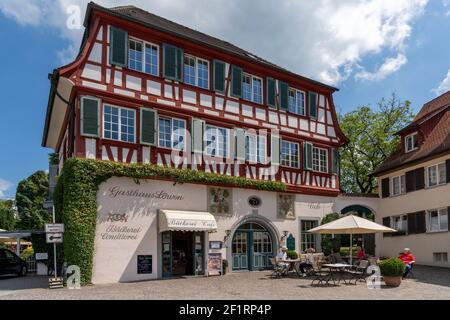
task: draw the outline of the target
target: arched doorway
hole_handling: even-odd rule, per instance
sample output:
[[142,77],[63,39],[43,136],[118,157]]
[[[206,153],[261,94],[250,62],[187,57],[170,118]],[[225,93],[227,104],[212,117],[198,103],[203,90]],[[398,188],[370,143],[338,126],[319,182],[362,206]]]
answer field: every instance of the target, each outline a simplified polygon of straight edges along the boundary
[[231,242],[232,270],[235,271],[240,271],[247,270],[251,271],[256,270],[263,270],[271,267],[270,258],[272,258],[274,253],[274,242],[270,231],[259,222],[244,222],[236,228]]
[[[341,215],[347,215],[351,214],[359,216],[374,221],[374,212],[369,208],[362,205],[356,204],[345,207],[341,210]],[[358,244],[363,246],[366,253],[371,255],[375,255],[375,234],[365,234],[359,236],[358,240]]]

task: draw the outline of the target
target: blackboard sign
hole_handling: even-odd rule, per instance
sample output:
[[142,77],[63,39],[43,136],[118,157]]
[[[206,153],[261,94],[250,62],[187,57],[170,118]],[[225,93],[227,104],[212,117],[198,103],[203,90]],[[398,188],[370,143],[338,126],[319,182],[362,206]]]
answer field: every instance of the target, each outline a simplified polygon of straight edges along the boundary
[[292,234],[290,234],[287,239],[286,244],[288,250],[295,250],[295,239]]
[[138,255],[137,258],[137,273],[140,274],[151,274],[152,272],[152,255]]

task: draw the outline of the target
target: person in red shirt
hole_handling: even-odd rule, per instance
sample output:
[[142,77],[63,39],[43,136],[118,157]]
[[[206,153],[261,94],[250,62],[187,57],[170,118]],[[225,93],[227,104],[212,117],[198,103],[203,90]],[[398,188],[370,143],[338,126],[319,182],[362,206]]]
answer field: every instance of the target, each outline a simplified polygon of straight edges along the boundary
[[359,246],[358,245],[356,252],[356,258],[360,260],[363,259],[365,259],[365,252],[363,248]]
[[404,262],[406,266],[405,271],[403,275],[403,279],[404,278],[410,273],[412,266],[415,262],[415,257],[411,252],[409,248],[405,248],[403,253],[401,254],[400,254],[398,258]]

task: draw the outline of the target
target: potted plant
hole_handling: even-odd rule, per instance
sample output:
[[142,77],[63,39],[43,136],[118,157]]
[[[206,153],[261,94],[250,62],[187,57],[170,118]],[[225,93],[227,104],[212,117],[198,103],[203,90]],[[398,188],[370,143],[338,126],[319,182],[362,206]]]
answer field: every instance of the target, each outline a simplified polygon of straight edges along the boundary
[[401,283],[403,274],[405,270],[405,265],[403,261],[397,258],[391,258],[389,259],[383,260],[379,262],[379,266],[381,274],[387,286],[398,287]]
[[223,261],[222,259],[222,275],[225,275],[226,273],[226,271],[228,267],[228,262],[225,258]]
[[298,258],[298,255],[296,251],[294,250],[288,250],[287,252],[286,250],[287,257],[292,260],[294,260]]

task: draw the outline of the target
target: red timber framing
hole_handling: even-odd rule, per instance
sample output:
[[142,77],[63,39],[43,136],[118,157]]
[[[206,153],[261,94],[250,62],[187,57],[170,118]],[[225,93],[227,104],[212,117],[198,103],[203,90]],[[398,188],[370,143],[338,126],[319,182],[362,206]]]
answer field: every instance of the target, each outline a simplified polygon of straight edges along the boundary
[[[71,105],[66,113],[64,124],[59,136],[57,149],[63,162],[68,157],[92,158],[130,163],[147,163],[188,168],[255,179],[274,179],[285,182],[288,186],[289,191],[310,194],[338,196],[339,188],[339,180],[337,175],[331,174],[331,158],[332,150],[345,144],[347,139],[339,128],[332,95],[332,88],[304,78],[294,76],[213,48],[195,43],[106,13],[93,10],[90,19],[89,32],[80,53],[74,62],[59,69],[59,77],[66,77],[74,83],[70,99]],[[281,139],[299,143],[299,169],[281,166],[275,175],[268,174],[271,165],[253,164],[239,164],[231,158],[225,164],[217,164],[213,158],[207,163],[198,164],[198,155],[181,154],[178,163],[173,163],[170,156],[172,150],[139,144],[140,138],[140,107],[153,108],[159,115],[179,118],[186,120],[186,129],[190,132],[190,121],[192,117],[199,118],[210,124],[230,129],[238,127],[246,129],[278,130]],[[94,96],[102,101],[100,116],[103,125],[103,103],[129,108],[136,110],[135,143],[128,143],[100,138],[83,137],[80,133],[80,99],[84,96]],[[109,64],[109,25],[129,31],[129,37],[136,38],[159,46],[159,77]],[[162,78],[162,43],[168,43],[183,48],[185,54],[189,54],[209,61],[209,90],[167,79]],[[289,83],[290,88],[305,92],[305,115],[308,107],[308,92],[316,92],[318,109],[316,119],[282,110],[269,108],[265,105],[266,89],[266,77]],[[244,72],[262,78],[263,100],[262,104],[232,97],[230,93],[231,65],[240,66]],[[305,140],[318,147],[326,149],[328,153],[328,174],[304,169],[301,163],[302,156],[301,144]],[[212,90],[213,59],[218,59],[226,63],[225,95]],[[268,136],[266,149],[271,150]],[[192,158],[192,162],[186,163],[187,157]]]

